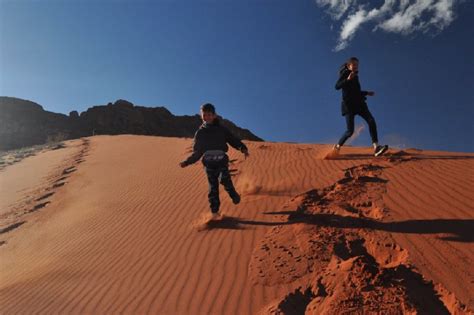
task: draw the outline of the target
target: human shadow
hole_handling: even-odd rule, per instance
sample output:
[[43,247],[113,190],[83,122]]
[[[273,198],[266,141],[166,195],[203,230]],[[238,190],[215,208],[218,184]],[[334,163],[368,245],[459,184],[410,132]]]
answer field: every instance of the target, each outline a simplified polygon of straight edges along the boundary
[[474,219],[445,219],[396,221],[384,222],[362,217],[343,216],[334,214],[309,214],[298,211],[279,211],[277,212],[266,212],[263,214],[272,215],[286,215],[289,217],[284,221],[267,221],[251,220],[234,217],[224,217],[222,220],[210,222],[209,229],[244,229],[248,226],[269,226],[288,225],[302,223],[325,227],[330,227],[342,229],[350,229],[359,228],[383,231],[392,233],[411,234],[446,234],[446,236],[440,236],[439,239],[448,241],[474,243]]
[[235,230],[241,230],[246,228],[242,225],[243,221],[238,219],[238,218],[230,216],[223,216],[221,219],[217,220],[213,220],[206,223],[202,230],[224,229]]
[[377,230],[394,233],[411,234],[448,234],[445,236],[439,237],[439,239],[450,241],[463,242],[474,242],[474,219],[454,219],[414,220],[396,221],[384,222],[375,220],[368,218],[359,217],[343,216],[332,214],[311,214],[299,213],[295,212],[289,215],[289,222],[295,221],[304,222],[308,224],[338,228],[361,228],[373,230]]

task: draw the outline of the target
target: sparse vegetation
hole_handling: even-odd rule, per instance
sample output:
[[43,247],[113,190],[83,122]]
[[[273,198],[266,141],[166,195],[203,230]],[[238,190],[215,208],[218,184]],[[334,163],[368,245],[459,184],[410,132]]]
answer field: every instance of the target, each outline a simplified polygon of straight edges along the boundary
[[52,144],[56,144],[57,143],[68,139],[67,135],[66,134],[62,132],[59,132],[52,135],[47,136],[46,143],[48,145]]
[[0,151],[0,170],[1,170],[30,156],[33,156],[42,151],[49,150],[55,150],[60,149],[65,147],[65,145],[62,141],[60,137],[55,137],[53,142],[53,139],[48,139],[48,143],[42,145],[38,145],[12,150],[4,151]]

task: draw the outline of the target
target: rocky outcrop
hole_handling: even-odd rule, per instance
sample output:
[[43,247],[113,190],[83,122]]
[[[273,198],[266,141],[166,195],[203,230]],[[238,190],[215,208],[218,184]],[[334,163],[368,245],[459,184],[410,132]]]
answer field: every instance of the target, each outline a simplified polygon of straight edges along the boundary
[[[115,135],[120,134],[129,134],[180,137],[193,137],[201,122],[199,115],[189,116],[176,116],[164,107],[149,107],[137,106],[125,100],[120,100],[106,105],[94,106],[79,114],[77,111],[72,111],[67,115],[45,111],[42,106],[30,101],[8,97],[0,97],[0,150],[7,150],[60,140],[71,139],[87,136],[103,134]],[[232,131],[238,137],[245,140],[263,141],[246,129],[242,129],[226,119],[222,119],[222,123]]]

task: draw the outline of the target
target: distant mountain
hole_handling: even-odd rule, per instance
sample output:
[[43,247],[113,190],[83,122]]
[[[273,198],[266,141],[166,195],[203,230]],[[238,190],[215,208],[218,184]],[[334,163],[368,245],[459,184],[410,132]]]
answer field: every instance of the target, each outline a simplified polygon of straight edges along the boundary
[[[0,97],[0,150],[8,150],[60,140],[73,139],[85,136],[108,134],[108,135],[125,134],[150,135],[174,137],[192,137],[202,122],[199,115],[189,116],[175,116],[164,107],[149,107],[137,106],[125,100],[120,100],[106,105],[94,106],[79,114],[77,111],[72,111],[69,116],[61,114],[45,111],[41,105],[27,100],[9,97]],[[229,128],[235,135],[244,140],[263,141],[247,129],[242,129],[230,121],[222,118],[222,124]]]

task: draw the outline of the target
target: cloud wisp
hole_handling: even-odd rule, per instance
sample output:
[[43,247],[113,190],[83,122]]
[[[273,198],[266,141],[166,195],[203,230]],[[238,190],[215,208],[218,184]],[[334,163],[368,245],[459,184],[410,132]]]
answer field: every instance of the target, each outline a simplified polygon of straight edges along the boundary
[[426,33],[431,31],[440,32],[449,25],[455,18],[454,8],[456,4],[462,0],[384,0],[383,4],[379,7],[374,7],[369,0],[315,0],[316,4],[325,9],[332,19],[341,23],[338,41],[334,50],[339,51],[345,49],[353,38],[361,26],[365,24],[370,24],[374,32],[379,30],[392,33],[396,33],[406,35],[418,32]]

